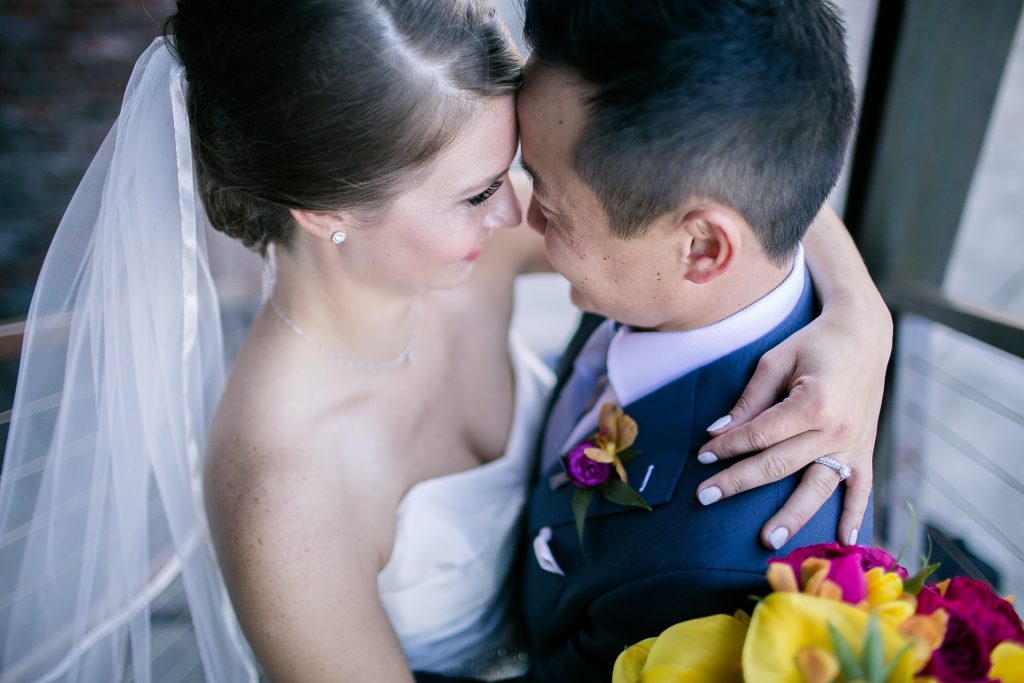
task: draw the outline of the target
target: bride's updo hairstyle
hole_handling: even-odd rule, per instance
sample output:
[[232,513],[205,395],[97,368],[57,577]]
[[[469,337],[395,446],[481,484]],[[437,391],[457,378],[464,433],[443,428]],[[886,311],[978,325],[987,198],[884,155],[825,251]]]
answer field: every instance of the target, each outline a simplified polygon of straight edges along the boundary
[[343,210],[375,215],[416,182],[419,172],[455,139],[481,99],[514,94],[522,72],[519,54],[496,12],[487,3],[463,0],[181,0],[167,25],[173,49],[183,65],[188,83],[187,102],[199,190],[212,225],[262,253],[271,242],[287,245],[296,225],[288,209],[331,212]]

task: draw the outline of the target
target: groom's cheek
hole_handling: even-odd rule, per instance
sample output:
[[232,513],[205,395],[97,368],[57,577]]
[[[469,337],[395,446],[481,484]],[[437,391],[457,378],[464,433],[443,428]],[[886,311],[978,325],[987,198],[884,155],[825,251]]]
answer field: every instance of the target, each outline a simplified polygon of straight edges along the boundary
[[542,235],[545,235],[547,230],[547,220],[540,208],[536,198],[531,195],[530,202],[527,211],[527,223],[530,228]]

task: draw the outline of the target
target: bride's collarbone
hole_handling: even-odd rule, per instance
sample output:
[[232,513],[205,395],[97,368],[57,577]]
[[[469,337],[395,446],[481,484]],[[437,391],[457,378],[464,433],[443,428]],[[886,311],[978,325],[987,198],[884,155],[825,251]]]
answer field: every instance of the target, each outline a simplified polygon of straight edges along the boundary
[[421,323],[410,363],[393,368],[369,369],[339,367],[312,354],[302,354],[267,365],[266,359],[272,339],[257,339],[237,365],[222,409],[235,406],[225,418],[248,424],[236,434],[264,434],[259,440],[285,438],[301,451],[346,459],[386,458],[403,471],[395,476],[417,480],[469,468],[501,455],[512,420],[514,384],[507,348],[507,325],[467,304],[462,296],[435,299]]

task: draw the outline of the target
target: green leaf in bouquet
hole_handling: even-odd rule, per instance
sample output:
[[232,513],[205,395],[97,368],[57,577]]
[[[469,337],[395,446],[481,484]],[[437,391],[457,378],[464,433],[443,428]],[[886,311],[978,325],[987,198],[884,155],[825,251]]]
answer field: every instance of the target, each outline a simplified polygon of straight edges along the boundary
[[586,517],[586,513],[592,499],[594,490],[591,488],[576,488],[573,494],[572,500],[572,504],[576,528],[581,546],[582,548],[584,527]]
[[905,500],[905,505],[907,508],[911,518],[909,529],[899,552],[895,559],[895,563],[898,565],[902,565],[902,559],[903,557],[909,549],[912,537],[917,528],[917,523],[916,512],[912,504],[909,500]]
[[600,487],[601,493],[608,501],[618,505],[629,507],[638,507],[650,511],[651,507],[640,494],[627,484],[616,477],[612,476]]
[[886,666],[881,680],[885,683],[892,679],[894,673],[900,662],[914,644],[909,642],[903,645],[896,653]]
[[864,673],[861,666],[851,646],[839,632],[831,622],[828,626],[828,630],[833,649],[839,664],[841,674],[847,681],[852,681],[864,678]]
[[937,563],[924,567],[911,577],[904,581],[904,591],[908,594],[915,596],[919,594],[924,585],[925,581],[939,568],[940,564]]
[[883,677],[885,667],[883,643],[877,616],[873,611],[868,621],[862,655],[863,669],[867,683],[887,683],[887,679]]
[[931,534],[926,534],[927,546],[927,550],[925,554],[922,558],[921,566],[924,567],[933,564],[931,561],[931,557],[933,552],[933,540]]

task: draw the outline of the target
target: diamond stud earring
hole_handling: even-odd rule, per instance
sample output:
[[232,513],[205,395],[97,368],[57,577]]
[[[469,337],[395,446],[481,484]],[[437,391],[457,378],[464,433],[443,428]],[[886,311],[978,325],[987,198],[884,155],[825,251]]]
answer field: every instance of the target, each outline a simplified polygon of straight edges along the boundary
[[347,235],[344,230],[338,230],[333,233],[332,234],[330,239],[334,244],[339,245],[345,241],[347,237]]

